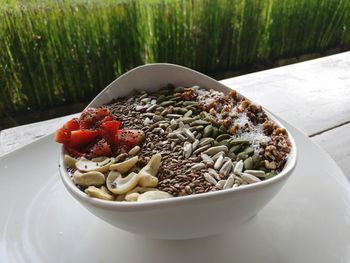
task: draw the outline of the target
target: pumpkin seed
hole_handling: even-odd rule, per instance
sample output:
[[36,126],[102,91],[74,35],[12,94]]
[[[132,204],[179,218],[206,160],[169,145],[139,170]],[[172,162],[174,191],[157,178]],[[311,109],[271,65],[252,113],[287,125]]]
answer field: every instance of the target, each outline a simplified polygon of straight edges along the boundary
[[168,100],[166,101],[164,101],[159,104],[159,105],[164,107],[172,105],[173,105],[177,102]]
[[190,117],[192,115],[193,111],[192,110],[188,110],[183,116],[184,117]]
[[217,136],[218,138],[219,132],[218,128],[214,127],[213,126],[213,131],[211,135],[211,137],[215,139]]
[[226,145],[226,147],[228,143],[228,139],[225,139],[217,143],[220,145]]
[[202,120],[196,120],[191,123],[189,124],[192,126],[207,125],[209,125],[209,122]]
[[230,139],[231,136],[230,135],[225,133],[226,134],[222,134],[220,135],[215,139],[219,142],[221,142],[221,141],[226,139]]
[[236,146],[232,146],[229,151],[229,153],[235,153],[235,154],[239,153],[242,147],[241,145],[234,145]]
[[272,171],[268,173],[267,172],[265,178],[268,179],[269,179],[277,175],[277,173]]
[[244,152],[242,152],[238,154],[236,158],[237,161],[242,160],[244,160],[248,158],[249,156]]
[[185,106],[196,106],[197,104],[197,102],[193,101],[184,101],[183,104]]
[[244,152],[248,154],[249,155],[255,154],[254,153],[254,148],[250,147],[248,147],[244,149]]
[[229,152],[228,154],[228,158],[229,156],[232,160],[236,160],[236,154],[232,152]]
[[212,135],[213,130],[213,126],[211,125],[207,125],[204,129],[203,133],[203,137],[210,137],[211,133]]
[[252,157],[248,157],[248,158],[244,160],[244,169],[247,170],[251,170],[253,167],[253,162]]
[[229,143],[230,143],[230,145],[234,146],[234,145],[249,144],[249,141],[240,139],[232,138]]

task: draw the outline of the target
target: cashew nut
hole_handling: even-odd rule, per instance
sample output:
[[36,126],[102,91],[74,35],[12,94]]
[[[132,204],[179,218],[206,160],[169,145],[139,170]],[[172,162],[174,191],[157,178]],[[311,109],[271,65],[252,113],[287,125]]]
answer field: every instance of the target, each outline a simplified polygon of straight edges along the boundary
[[164,199],[173,197],[173,196],[166,192],[160,191],[149,191],[140,195],[137,200],[139,202],[154,200]]
[[85,188],[85,193],[87,193],[90,197],[94,197],[100,199],[112,201],[114,199],[113,195],[110,194],[105,192],[102,188],[100,189],[94,186],[89,186],[86,190]]
[[64,156],[64,160],[63,160],[65,165],[69,167],[73,168],[77,167],[75,165],[78,160],[74,158],[69,155],[65,154]]
[[120,173],[117,171],[110,171],[106,179],[106,185],[109,191],[111,191],[113,194],[113,190],[115,189],[114,185],[112,185],[114,182],[118,177],[122,177],[121,173]]
[[128,201],[137,201],[139,196],[140,196],[140,194],[136,192],[128,194],[125,195],[125,200]]
[[111,164],[112,164],[116,161],[115,160],[114,158],[107,158],[102,161],[98,162],[95,162],[91,160],[87,160],[86,158],[81,158],[81,159],[77,161],[75,165],[78,170],[85,172],[95,171],[104,172],[108,171]]
[[121,173],[125,173],[135,166],[135,165],[138,161],[138,156],[135,156],[131,158],[124,161],[120,163],[114,164],[109,167],[112,170],[116,170],[120,172]]
[[158,171],[161,164],[161,155],[162,154],[158,153],[154,155],[153,155],[147,165],[140,170],[139,175],[139,185],[145,187],[155,187],[158,183],[158,179],[156,176]]
[[95,171],[91,171],[86,173],[82,173],[78,170],[76,170],[73,175],[74,180],[76,184],[83,186],[100,186],[104,184],[105,182],[105,176],[101,172]]
[[110,191],[114,194],[124,194],[135,188],[138,182],[139,178],[137,174],[132,172],[127,176],[125,177],[117,176],[116,173],[109,173],[108,177],[107,178],[107,186]]

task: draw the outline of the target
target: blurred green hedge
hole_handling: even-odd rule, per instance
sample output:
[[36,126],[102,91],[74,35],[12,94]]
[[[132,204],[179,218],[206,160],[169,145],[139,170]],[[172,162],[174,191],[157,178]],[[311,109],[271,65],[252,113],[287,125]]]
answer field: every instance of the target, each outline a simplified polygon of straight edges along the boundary
[[181,64],[207,73],[235,69],[255,62],[292,56],[350,44],[350,1],[342,0],[176,0],[77,1],[0,1],[0,113],[18,111],[29,108],[40,109],[90,99],[120,74],[140,64],[155,62],[167,62]]

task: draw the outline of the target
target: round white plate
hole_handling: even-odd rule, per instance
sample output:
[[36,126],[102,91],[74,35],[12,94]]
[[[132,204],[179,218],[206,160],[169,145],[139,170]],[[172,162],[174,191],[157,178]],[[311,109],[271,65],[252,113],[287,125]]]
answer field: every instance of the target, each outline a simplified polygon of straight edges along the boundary
[[207,238],[183,241],[165,241],[148,239],[125,232],[109,225],[91,214],[76,202],[64,188],[59,178],[57,165],[59,152],[59,145],[53,142],[52,136],[48,136],[5,156],[0,159],[0,262],[153,262],[268,262],[348,262],[350,258],[350,189],[348,181],[331,158],[299,131],[287,124],[285,124],[296,140],[299,152],[299,160],[294,173],[279,194],[254,218],[237,229],[233,230],[227,229],[227,233]]

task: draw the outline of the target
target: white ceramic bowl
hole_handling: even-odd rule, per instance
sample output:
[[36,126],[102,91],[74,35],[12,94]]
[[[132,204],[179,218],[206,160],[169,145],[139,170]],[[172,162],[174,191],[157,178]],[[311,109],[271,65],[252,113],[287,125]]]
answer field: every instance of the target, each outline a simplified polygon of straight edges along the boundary
[[[271,179],[250,185],[242,186],[236,189],[232,189],[161,200],[138,203],[105,201],[89,197],[75,186],[63,165],[63,151],[60,160],[60,172],[61,178],[66,188],[72,195],[78,201],[93,214],[107,222],[121,229],[138,234],[154,238],[165,239],[189,239],[212,235],[226,230],[233,227],[238,227],[252,217],[268,203],[278,192],[291,174],[295,166],[297,157],[296,146],[291,134],[288,134],[292,144],[292,149],[287,162],[282,172]],[[187,86],[198,85],[204,88],[213,89],[227,93],[231,90],[222,84],[211,78],[193,70],[181,66],[170,64],[151,64],[138,67],[126,73],[107,86],[87,107],[96,107],[110,102],[113,98],[127,96],[135,89],[139,90],[154,91],[170,83],[176,85]],[[272,115],[267,113],[269,117],[282,127],[284,126]]]

